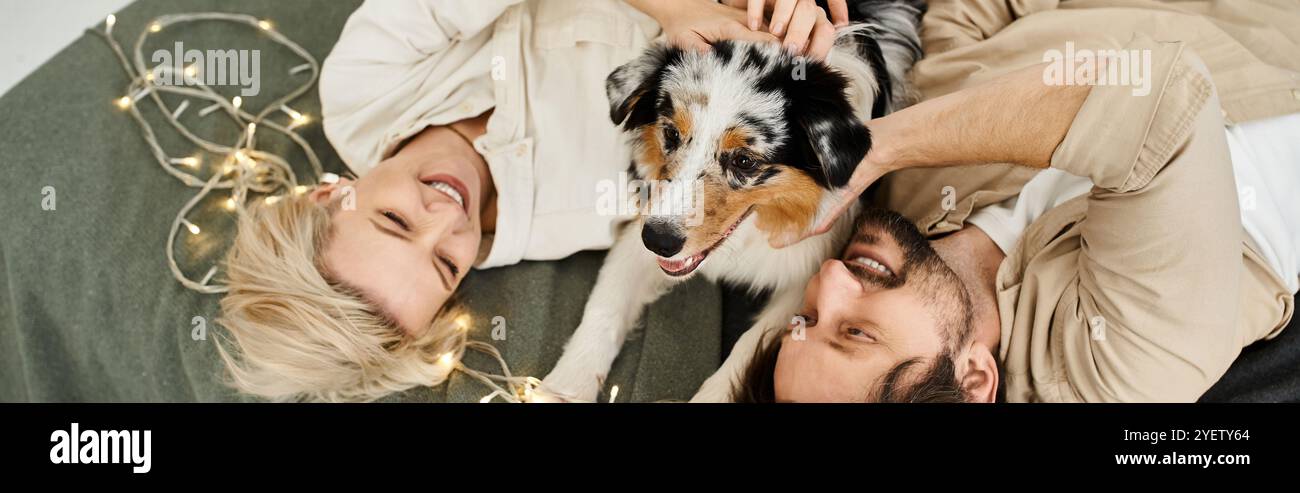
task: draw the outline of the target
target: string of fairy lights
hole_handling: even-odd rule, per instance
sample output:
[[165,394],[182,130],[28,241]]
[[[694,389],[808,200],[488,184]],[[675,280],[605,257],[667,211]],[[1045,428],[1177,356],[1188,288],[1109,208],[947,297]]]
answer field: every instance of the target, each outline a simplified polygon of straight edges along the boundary
[[[246,14],[209,12],[164,15],[152,19],[135,39],[130,58],[112,33],[118,19],[112,13],[106,17],[102,30],[92,30],[108,43],[129,79],[125,95],[112,101],[115,106],[129,114],[137,123],[157,165],[187,187],[199,189],[175,214],[166,243],[166,260],[173,277],[186,288],[205,294],[225,293],[229,287],[214,281],[220,265],[213,265],[197,280],[187,276],[177,264],[175,242],[183,227],[190,236],[203,234],[202,227],[189,219],[190,213],[215,191],[230,191],[221,206],[234,214],[244,214],[250,200],[262,200],[270,206],[287,194],[305,194],[311,187],[300,182],[287,158],[256,147],[258,132],[274,131],[290,139],[306,156],[314,183],[338,183],[337,174],[324,172],[317,154],[295,130],[312,122],[312,117],[292,108],[289,104],[309,91],[319,78],[320,65],[308,51],[275,29],[273,22]],[[304,62],[287,70],[290,76],[309,73],[300,85],[252,113],[241,96],[227,98],[204,83],[199,63],[187,65],[178,72],[170,63],[147,68],[142,51],[146,40],[175,25],[215,21],[246,25],[296,54]],[[514,403],[562,400],[541,392],[538,378],[512,375],[501,353],[491,344],[466,338],[472,321],[467,313],[453,320],[459,333],[455,348],[438,356],[436,363],[446,369],[445,375],[457,370],[493,389],[479,401],[488,402],[498,399]],[[193,103],[207,105],[195,112],[200,119],[221,112],[242,130],[235,142],[219,143],[200,137],[180,121]],[[170,126],[199,149],[192,155],[176,157],[164,150],[153,128],[140,111],[140,104],[147,99],[152,101]],[[495,359],[503,374],[498,375],[468,368],[461,360],[465,350],[475,350]],[[172,108],[161,96],[166,93],[184,97]],[[609,402],[617,399],[618,386],[611,388]],[[219,157],[208,167],[205,155]]]
[[[96,30],[109,44],[130,79],[125,95],[115,100],[114,104],[129,114],[139,125],[158,165],[186,186],[200,189],[175,215],[167,241],[167,263],[175,279],[188,289],[210,294],[227,292],[227,287],[213,282],[219,267],[213,264],[199,280],[191,279],[179,268],[175,256],[175,240],[182,226],[191,235],[202,234],[201,227],[189,219],[189,213],[215,190],[229,190],[229,196],[222,204],[228,210],[242,214],[248,201],[259,195],[268,203],[275,203],[283,193],[305,193],[308,187],[300,183],[285,157],[256,148],[256,138],[258,130],[278,132],[292,140],[305,155],[317,182],[331,183],[339,180],[336,175],[324,172],[319,159],[309,144],[293,130],[310,123],[311,118],[289,106],[290,102],[306,93],[319,77],[319,64],[306,50],[276,30],[270,21],[243,14],[221,13],[168,14],[153,19],[136,38],[130,59],[112,34],[117,18],[111,14],[105,19],[103,31]],[[195,63],[184,67],[179,74],[170,63],[147,68],[142,50],[147,39],[172,26],[203,21],[221,21],[247,25],[264,33],[271,40],[288,48],[306,62],[290,70],[290,75],[311,72],[303,83],[255,113],[248,112],[240,95],[227,99],[204,82],[201,72],[204,68]],[[180,121],[193,102],[208,105],[197,112],[203,118],[221,112],[242,130],[237,140],[231,143],[212,142],[193,132]],[[151,125],[144,119],[139,107],[146,97],[153,102],[170,126],[199,149],[197,154],[181,157],[173,157],[161,145]],[[170,107],[161,94],[177,94],[185,98],[174,107]],[[219,156],[216,164],[207,167],[207,179],[200,177],[205,168],[204,155]],[[275,120],[281,113],[287,118],[283,123]]]

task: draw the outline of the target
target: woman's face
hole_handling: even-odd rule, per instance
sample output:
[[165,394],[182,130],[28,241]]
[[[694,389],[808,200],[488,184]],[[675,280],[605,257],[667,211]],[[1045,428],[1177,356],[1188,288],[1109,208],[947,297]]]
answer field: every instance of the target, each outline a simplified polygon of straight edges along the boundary
[[331,236],[323,253],[325,265],[334,278],[356,289],[407,332],[414,335],[425,331],[474,263],[482,237],[481,216],[485,176],[479,174],[483,159],[458,136],[444,128],[425,132],[355,182],[344,179],[334,186],[322,186],[312,193],[318,204],[334,199],[339,201],[332,213]]

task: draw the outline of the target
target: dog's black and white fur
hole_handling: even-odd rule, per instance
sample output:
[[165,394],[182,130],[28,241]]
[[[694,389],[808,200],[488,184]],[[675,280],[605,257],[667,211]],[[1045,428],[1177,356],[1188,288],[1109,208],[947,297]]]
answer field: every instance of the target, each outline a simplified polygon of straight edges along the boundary
[[[727,400],[734,377],[768,329],[785,327],[799,306],[805,284],[824,260],[837,254],[849,235],[855,210],[841,217],[830,232],[777,250],[769,242],[799,237],[836,203],[837,195],[872,145],[864,121],[901,107],[909,99],[905,75],[921,54],[917,28],[925,5],[921,0],[851,0],[851,25],[841,29],[826,64],[793,56],[775,44],[720,42],[709,52],[693,52],[659,44],[615,71],[606,79],[612,119],[630,137],[635,175],[665,188],[691,187],[697,214],[645,214],[625,228],[607,256],[578,327],[553,371],[543,381],[543,391],[571,399],[593,401],[625,338],[645,307],[677,282],[694,274],[773,292],[768,305],[737,344],[722,369],[705,383],[695,401]],[[650,204],[642,204],[646,211],[679,210]],[[662,189],[657,197],[683,197]]]

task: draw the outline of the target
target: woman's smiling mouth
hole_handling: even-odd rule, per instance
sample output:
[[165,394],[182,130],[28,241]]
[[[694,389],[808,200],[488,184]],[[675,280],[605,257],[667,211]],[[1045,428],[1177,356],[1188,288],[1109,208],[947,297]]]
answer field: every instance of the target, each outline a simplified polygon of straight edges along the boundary
[[427,177],[423,177],[419,180],[432,189],[441,193],[459,205],[462,209],[468,213],[469,208],[468,203],[469,192],[467,187],[458,179],[453,176],[446,174],[440,174]]

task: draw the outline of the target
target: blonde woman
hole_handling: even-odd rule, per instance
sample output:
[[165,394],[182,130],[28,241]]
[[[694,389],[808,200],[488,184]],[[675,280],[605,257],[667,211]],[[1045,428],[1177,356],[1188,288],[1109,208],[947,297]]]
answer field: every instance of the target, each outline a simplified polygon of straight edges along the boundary
[[707,49],[709,41],[723,39],[783,42],[795,50],[821,57],[829,49],[827,13],[800,0],[800,8],[779,11],[783,37],[751,29],[745,10],[707,0],[369,0],[352,15],[324,66],[320,86],[325,134],[357,179],[319,186],[308,194],[253,209],[239,221],[237,237],[228,256],[229,293],[221,300],[222,323],[230,335],[218,346],[233,386],[242,392],[274,400],[366,401],[419,385],[436,385],[445,380],[464,343],[454,324],[456,288],[472,268],[490,268],[530,260],[556,260],[582,250],[609,248],[621,217],[597,212],[597,182],[617,180],[631,158],[609,117],[603,82],[610,71],[636,56],[661,34],[680,44]]

